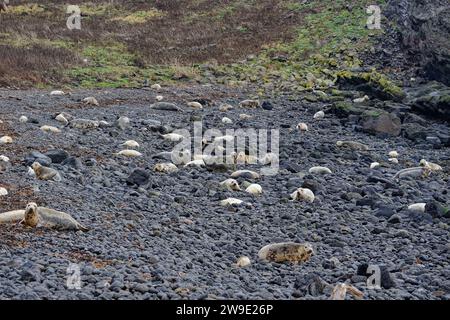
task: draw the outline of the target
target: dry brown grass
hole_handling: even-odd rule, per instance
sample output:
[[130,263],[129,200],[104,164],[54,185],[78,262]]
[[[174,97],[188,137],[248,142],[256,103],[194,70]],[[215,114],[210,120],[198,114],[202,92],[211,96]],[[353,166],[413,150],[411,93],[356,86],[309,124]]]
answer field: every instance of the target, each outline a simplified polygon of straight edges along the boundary
[[0,86],[6,86],[10,85],[21,86],[32,85],[38,83],[49,84],[47,83],[58,82],[64,80],[60,71],[68,66],[76,60],[76,56],[71,52],[65,49],[60,48],[46,47],[38,45],[34,45],[29,48],[20,48],[4,45],[0,45]]
[[[85,47],[94,45],[99,47],[106,46],[111,42],[124,45],[126,50],[134,56],[130,61],[130,66],[141,69],[156,65],[173,65],[179,69],[206,62],[228,63],[237,61],[251,54],[257,53],[264,45],[277,41],[285,41],[293,35],[293,30],[299,23],[299,16],[291,14],[278,0],[175,0],[131,1],[101,0],[78,1],[82,9],[82,29],[70,31],[66,26],[66,1],[58,0],[51,1],[45,0],[33,3],[23,0],[17,0],[10,4],[8,12],[0,13],[0,62],[0,86],[15,85],[25,86],[61,82],[69,83],[75,79],[66,78],[64,70],[83,66],[80,55]],[[11,44],[18,39],[33,41],[33,47],[25,44]]]

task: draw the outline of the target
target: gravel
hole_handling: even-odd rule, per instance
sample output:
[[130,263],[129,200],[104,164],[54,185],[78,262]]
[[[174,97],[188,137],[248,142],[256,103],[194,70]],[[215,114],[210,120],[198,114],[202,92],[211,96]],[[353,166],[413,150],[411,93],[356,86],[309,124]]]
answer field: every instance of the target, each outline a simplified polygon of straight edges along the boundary
[[[434,139],[419,143],[401,136],[383,138],[361,132],[348,118],[336,118],[319,102],[304,102],[301,95],[268,98],[259,109],[238,108],[239,101],[254,98],[254,93],[219,87],[196,86],[183,88],[164,88],[157,93],[151,90],[123,90],[76,91],[66,96],[49,96],[48,92],[34,90],[26,91],[0,90],[0,136],[11,135],[15,141],[10,145],[1,145],[0,154],[10,157],[12,166],[0,175],[0,185],[8,189],[10,195],[0,198],[0,212],[24,208],[27,202],[36,201],[40,205],[67,212],[92,230],[86,233],[23,228],[17,225],[0,225],[0,299],[328,299],[333,286],[340,282],[351,283],[364,293],[364,299],[450,299],[450,255],[449,220],[444,211],[449,205],[449,149]],[[264,189],[260,198],[242,191],[224,191],[218,184],[229,177],[232,171],[180,166],[177,172],[163,175],[152,170],[156,163],[166,161],[152,157],[162,151],[171,151],[175,143],[163,140],[159,135],[177,129],[192,129],[192,119],[203,118],[203,128],[217,128],[224,133],[227,128],[267,128],[280,130],[280,170],[276,176],[264,176],[256,182]],[[262,262],[258,260],[258,250],[271,242],[310,242],[316,250],[310,261],[299,265]],[[443,165],[444,171],[425,178],[391,180],[398,170],[417,165],[422,158]],[[63,180],[57,183],[37,180],[27,174],[27,166],[33,161],[38,161],[60,171]],[[77,118],[108,122],[112,125],[86,129],[63,127],[53,116],[63,112]],[[366,275],[357,272],[360,265],[381,265],[383,286],[380,290],[367,288]],[[120,144],[131,139],[139,141],[142,157],[123,158],[112,155],[122,150]],[[420,121],[431,137],[448,135],[448,124],[433,120]],[[289,195],[299,187],[310,188],[316,195],[314,203],[289,201]],[[336,146],[336,140],[355,140],[370,146],[370,151],[345,150]],[[68,289],[69,267],[74,262],[79,268],[82,289]],[[219,201],[229,197],[237,198],[252,205],[228,208],[219,206]],[[426,213],[408,212],[408,204],[430,202]],[[314,166],[327,166],[334,173],[325,175],[310,175],[307,170]],[[185,103],[200,100],[213,101],[201,110],[190,109]],[[252,263],[243,269],[232,266],[240,256],[248,256]],[[41,125],[59,126],[63,133],[53,134],[38,130]],[[150,107],[159,93],[172,105]],[[99,101],[99,106],[86,105],[78,101],[92,95]],[[399,151],[399,165],[387,161],[390,150]],[[300,122],[307,122],[310,131],[301,133],[294,128]],[[220,103],[230,103],[236,107],[226,112],[217,111]],[[314,121],[313,115],[322,108],[326,111],[324,120]],[[130,121],[121,130],[116,124],[119,117],[128,117]],[[257,165],[241,166],[237,169],[261,170]],[[37,121],[19,123],[21,114]],[[248,120],[239,120],[241,112],[254,116]],[[372,170],[368,166],[376,160],[382,166]],[[234,124],[225,124],[220,120],[226,115]],[[238,183],[254,182],[240,176]]]

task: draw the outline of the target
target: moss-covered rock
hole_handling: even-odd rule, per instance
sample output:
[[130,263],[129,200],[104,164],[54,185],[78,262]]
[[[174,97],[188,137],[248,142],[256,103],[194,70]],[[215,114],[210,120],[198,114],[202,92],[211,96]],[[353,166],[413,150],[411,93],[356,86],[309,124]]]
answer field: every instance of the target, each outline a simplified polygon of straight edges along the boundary
[[410,102],[412,109],[423,114],[430,116],[438,117],[443,119],[450,120],[450,88],[444,85],[440,84],[436,82],[432,82],[417,89],[412,90]]
[[345,70],[337,73],[336,76],[338,85],[345,89],[352,89],[362,91],[371,96],[373,96],[383,100],[387,100],[402,101],[406,96],[404,91],[387,77],[375,71],[367,72],[354,72]]

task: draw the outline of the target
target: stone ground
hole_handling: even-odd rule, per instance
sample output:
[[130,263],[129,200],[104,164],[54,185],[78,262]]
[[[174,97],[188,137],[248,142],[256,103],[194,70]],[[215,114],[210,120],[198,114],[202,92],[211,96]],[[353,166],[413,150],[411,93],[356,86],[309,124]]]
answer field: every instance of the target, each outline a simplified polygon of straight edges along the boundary
[[[273,108],[245,109],[237,107],[239,101],[251,97],[253,93],[220,87],[200,86],[180,88],[164,88],[159,92],[144,90],[77,91],[65,96],[49,96],[48,92],[34,90],[26,91],[0,90],[0,136],[11,135],[15,141],[10,145],[0,145],[0,154],[10,157],[11,165],[0,176],[0,186],[8,189],[9,195],[0,198],[0,212],[23,208],[30,201],[69,213],[92,230],[86,233],[24,228],[16,225],[0,225],[0,299],[328,299],[331,290],[323,284],[351,283],[363,292],[366,299],[450,299],[450,248],[448,211],[449,165],[450,157],[448,141],[399,136],[380,137],[365,133],[354,116],[337,117],[322,102],[306,102],[303,95],[283,96],[269,100]],[[171,150],[175,144],[163,140],[152,126],[157,120],[168,129],[183,128],[192,129],[192,120],[203,116],[203,128],[263,128],[280,129],[280,170],[276,176],[264,176],[257,182],[264,188],[263,196],[256,197],[242,191],[232,192],[220,190],[219,183],[229,177],[232,171],[223,172],[201,168],[179,168],[178,172],[166,175],[153,172],[153,165],[162,160],[151,158],[157,153]],[[257,254],[260,248],[270,243],[283,241],[310,242],[316,252],[309,262],[300,265],[259,262]],[[67,165],[52,163],[51,167],[61,171],[63,181],[57,183],[37,180],[28,176],[23,160],[33,151],[45,153],[53,149],[64,149],[72,158]],[[77,118],[108,121],[113,124],[119,116],[131,118],[131,127],[123,131],[115,126],[85,131],[64,126],[59,134],[45,133],[38,129],[42,124],[62,126],[52,118],[63,111]],[[426,178],[409,178],[394,182],[392,178],[399,169],[417,166],[422,158],[442,165],[445,169]],[[427,135],[444,137],[449,135],[448,124],[439,120],[409,119],[400,108],[397,112],[402,120],[425,130]],[[357,269],[365,264],[383,265],[382,290],[367,288],[366,276],[357,274]],[[121,150],[120,144],[129,139],[139,141],[142,158],[125,159],[112,155]],[[80,264],[82,286],[79,291],[66,288],[67,270],[71,262]],[[311,188],[317,197],[313,204],[289,201],[289,194],[301,186]],[[177,103],[185,112],[158,111],[148,108],[158,94],[164,95],[164,101]],[[354,151],[336,147],[336,140],[355,140],[369,145],[370,151]],[[127,179],[136,168],[145,169],[149,180],[139,186],[128,184]],[[228,197],[235,197],[250,203],[252,207],[224,208],[218,202]],[[330,175],[309,175],[308,168],[318,165],[327,166],[334,172]],[[408,205],[419,202],[431,204],[426,213],[418,214],[407,210]],[[250,257],[252,264],[244,269],[232,266],[243,255]],[[193,100],[201,100],[205,106],[203,110],[192,111],[185,103]],[[79,101],[86,96],[96,96],[100,106],[87,106]],[[399,164],[387,161],[390,150],[398,150]],[[225,102],[235,105],[233,110],[221,113],[217,106]],[[301,133],[294,128],[301,121],[309,124],[309,132]],[[322,121],[313,121],[313,114],[325,108],[326,116]],[[252,120],[238,120],[241,113],[252,115]],[[368,165],[376,160],[382,167],[371,170]],[[233,120],[233,124],[222,124],[224,115]],[[18,123],[21,115],[29,117],[28,123]],[[260,166],[240,166],[258,171]]]

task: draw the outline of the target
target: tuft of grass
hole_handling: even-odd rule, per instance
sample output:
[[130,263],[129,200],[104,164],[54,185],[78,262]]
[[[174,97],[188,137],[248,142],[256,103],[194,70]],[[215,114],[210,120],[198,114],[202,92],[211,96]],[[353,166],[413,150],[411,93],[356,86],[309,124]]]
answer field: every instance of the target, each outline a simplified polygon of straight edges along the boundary
[[102,16],[107,15],[114,14],[119,12],[119,10],[110,3],[94,3],[91,2],[80,5],[80,10],[83,15],[88,16]]
[[7,14],[20,15],[37,15],[41,13],[45,12],[45,8],[42,6],[36,3],[31,3],[29,4],[10,6],[8,8]]
[[164,16],[165,14],[164,12],[157,9],[149,9],[151,10],[141,11],[137,11],[127,15],[123,16],[119,16],[111,19],[111,21],[120,21],[125,22],[131,24],[142,24],[154,18],[159,18]]

